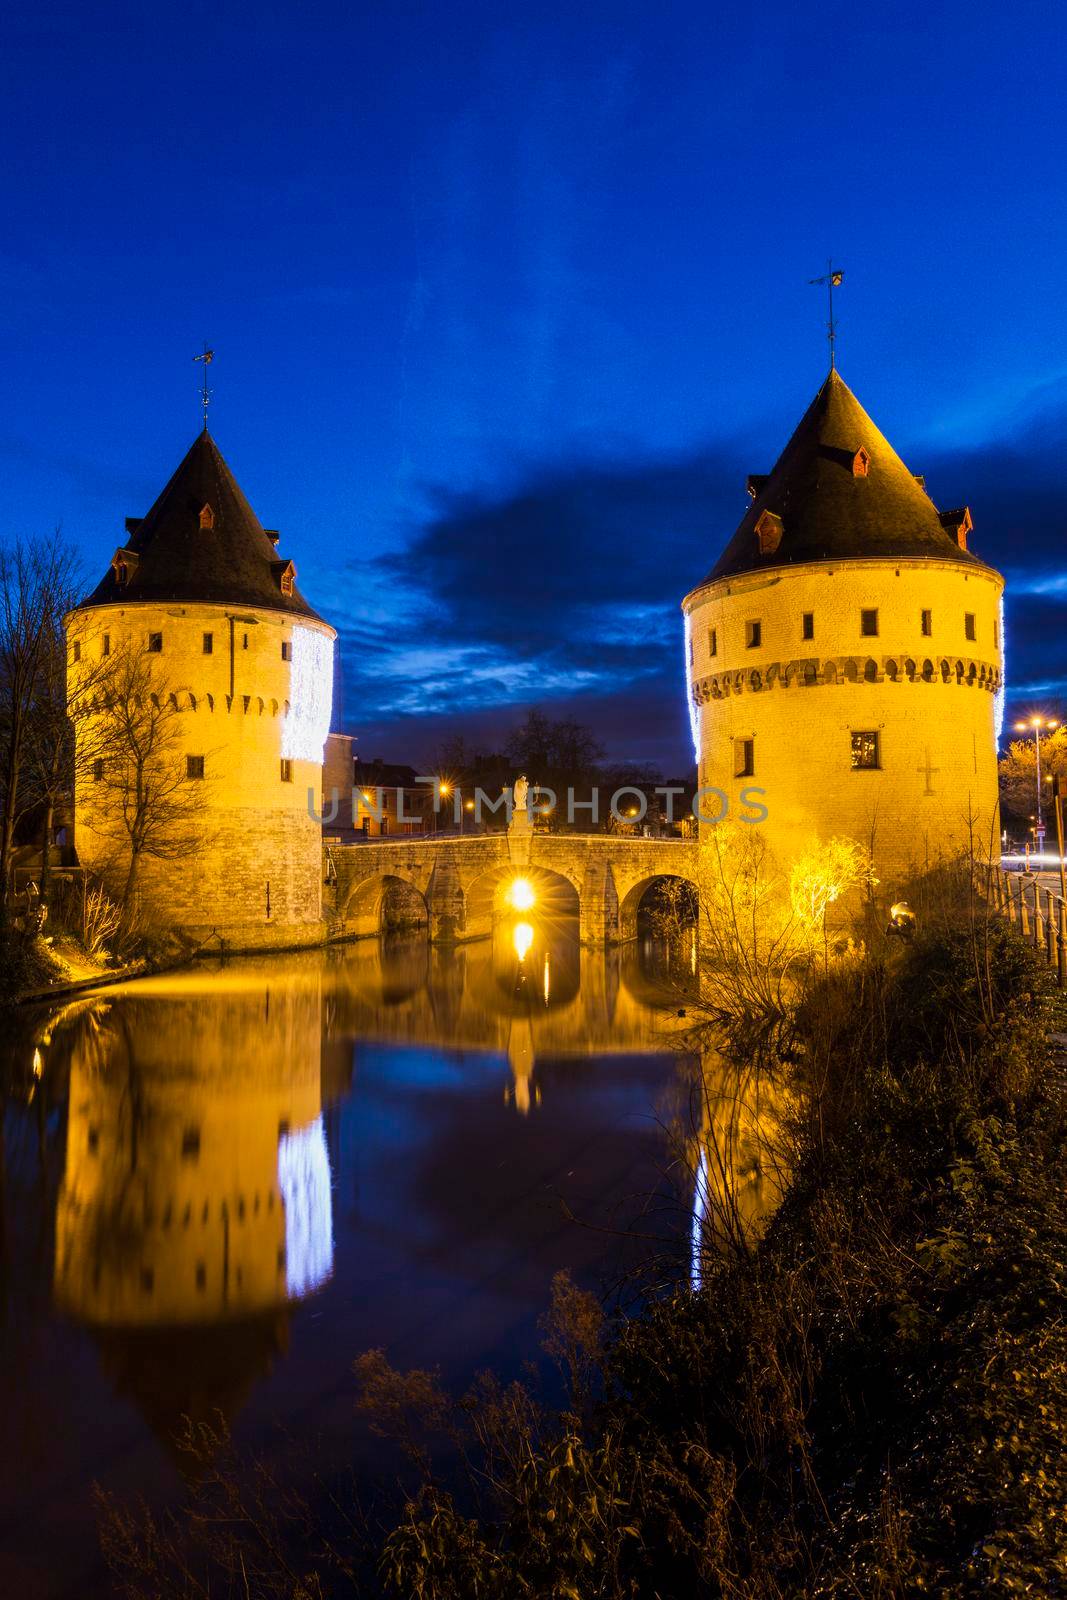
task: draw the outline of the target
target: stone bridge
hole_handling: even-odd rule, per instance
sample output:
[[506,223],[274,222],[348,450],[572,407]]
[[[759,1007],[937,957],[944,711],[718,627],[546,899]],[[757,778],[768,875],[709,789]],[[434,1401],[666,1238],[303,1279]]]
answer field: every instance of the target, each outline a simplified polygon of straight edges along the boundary
[[375,937],[386,923],[427,925],[431,943],[452,944],[488,936],[499,919],[510,914],[506,896],[515,877],[527,879],[535,891],[538,918],[578,917],[581,943],[601,947],[635,938],[640,901],[656,881],[674,877],[694,886],[698,845],[694,840],[525,832],[514,827],[506,833],[461,837],[373,840],[324,847],[324,910],[330,938]]

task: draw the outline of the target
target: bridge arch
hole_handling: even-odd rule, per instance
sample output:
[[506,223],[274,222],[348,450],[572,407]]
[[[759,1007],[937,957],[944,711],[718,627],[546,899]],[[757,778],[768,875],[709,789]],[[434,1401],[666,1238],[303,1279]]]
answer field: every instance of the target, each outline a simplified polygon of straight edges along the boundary
[[346,937],[376,937],[387,932],[426,927],[429,921],[426,899],[416,883],[411,879],[394,872],[381,872],[362,879],[352,887],[342,910],[342,921]]
[[[468,937],[488,936],[502,920],[523,915],[527,909],[531,920],[555,922],[580,915],[580,889],[567,873],[532,864],[526,866],[504,863],[490,868],[477,875],[465,888],[466,933]],[[527,908],[513,900],[513,888],[518,882],[527,885],[533,896],[533,904]]]
[[638,936],[640,920],[658,918],[663,929],[695,925],[699,914],[699,897],[696,883],[684,874],[650,872],[631,885],[619,901],[619,932],[622,940],[632,940]]

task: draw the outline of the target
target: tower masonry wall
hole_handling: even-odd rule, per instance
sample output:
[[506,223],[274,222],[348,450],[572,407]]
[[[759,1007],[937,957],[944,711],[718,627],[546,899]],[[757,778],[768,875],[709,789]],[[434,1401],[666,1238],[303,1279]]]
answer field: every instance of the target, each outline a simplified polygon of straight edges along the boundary
[[321,1112],[322,989],[314,972],[271,988],[269,974],[256,971],[205,1006],[182,976],[153,979],[125,1004],[121,1026],[108,1021],[77,1033],[71,1064],[72,1095],[64,1174],[56,1210],[56,1298],[69,1315],[106,1326],[189,1325],[248,1315],[287,1303],[300,1270],[286,1248],[297,1241],[301,1219],[287,1214],[279,1167],[279,1147],[284,1137],[312,1132]]
[[[168,766],[182,778],[179,807],[190,813],[175,828],[164,859],[145,855],[138,877],[138,902],[147,920],[179,929],[199,942],[216,935],[232,946],[251,948],[315,942],[322,936],[321,877],[321,762],[331,709],[333,629],[316,620],[261,609],[236,611],[222,606],[136,604],[78,609],[66,620],[75,727],[83,757],[77,764],[75,792],[75,844],[80,862],[102,876],[115,896],[121,893],[129,861],[128,837],[121,823],[124,780],[101,738],[104,716],[78,702],[78,674],[103,674],[100,693],[107,694],[107,663],[127,651],[150,664],[154,692],[175,714],[168,721]],[[84,756],[102,748],[104,771]],[[149,650],[151,635],[161,635],[161,650]]]
[[[726,791],[731,817],[752,816],[761,805],[768,814],[757,826],[784,868],[816,842],[844,836],[871,847],[876,875],[886,887],[915,869],[971,848],[983,855],[998,843],[996,702],[1002,688],[1001,577],[990,569],[945,560],[846,560],[774,569],[718,581],[695,590],[683,603],[692,722],[702,785]],[[722,803],[708,796],[701,807],[712,818]]]

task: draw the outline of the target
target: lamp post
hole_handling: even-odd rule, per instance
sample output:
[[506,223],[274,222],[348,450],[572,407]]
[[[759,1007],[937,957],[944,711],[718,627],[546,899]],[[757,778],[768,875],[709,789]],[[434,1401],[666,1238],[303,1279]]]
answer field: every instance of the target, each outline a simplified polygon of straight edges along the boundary
[[434,836],[438,830],[438,815],[440,808],[440,802],[450,794],[450,785],[446,780],[438,779],[436,787],[436,792],[434,808]]
[[1025,721],[1018,722],[1015,726],[1017,731],[1025,732],[1033,728],[1035,740],[1037,805],[1036,814],[1035,837],[1039,853],[1043,852],[1044,828],[1042,812],[1041,764],[1040,739],[1042,728],[1050,732],[1060,725],[1058,720],[1044,717],[1040,715],[1035,715]]

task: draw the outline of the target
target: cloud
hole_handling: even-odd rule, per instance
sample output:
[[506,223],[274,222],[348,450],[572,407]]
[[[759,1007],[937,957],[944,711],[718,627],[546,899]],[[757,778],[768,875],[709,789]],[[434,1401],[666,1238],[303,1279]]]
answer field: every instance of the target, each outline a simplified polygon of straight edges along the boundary
[[[743,481],[734,461],[721,450],[700,452],[688,458],[573,463],[528,470],[507,490],[462,493],[439,486],[425,490],[426,516],[405,548],[379,558],[368,590],[366,567],[351,566],[343,586],[360,621],[340,624],[345,705],[365,708],[360,720],[384,734],[391,718],[405,723],[405,738],[413,735],[416,719],[427,718],[427,731],[414,734],[423,750],[431,724],[506,730],[533,703],[586,717],[619,759],[660,760],[676,768],[685,758],[681,598],[708,571],[717,550],[716,528],[733,526],[744,507]],[[487,724],[478,719],[484,709],[492,708]]]
[[[686,456],[580,460],[528,467],[503,488],[465,491],[438,485],[423,489],[424,513],[409,540],[371,565],[350,565],[342,581],[341,641],[349,724],[384,753],[426,760],[447,734],[459,730],[485,743],[498,742],[531,704],[588,721],[616,759],[654,761],[673,771],[684,770],[691,759],[686,731],[680,600],[706,574],[745,509],[744,464],[772,456],[765,444],[720,440]],[[938,505],[970,504],[975,521],[972,547],[1007,576],[1006,639],[1009,701],[1018,705],[1043,696],[1061,708],[1067,685],[1067,400],[1057,389],[986,444],[944,448],[920,462]]]
[[1019,706],[1037,696],[1049,698],[1062,712],[1067,682],[1067,395],[1063,383],[1044,387],[1020,412],[1006,421],[998,436],[979,444],[944,452],[923,464],[931,490],[941,505],[970,504],[975,523],[970,546],[1005,575],[1006,582],[1005,621],[1006,675],[1009,705]]

